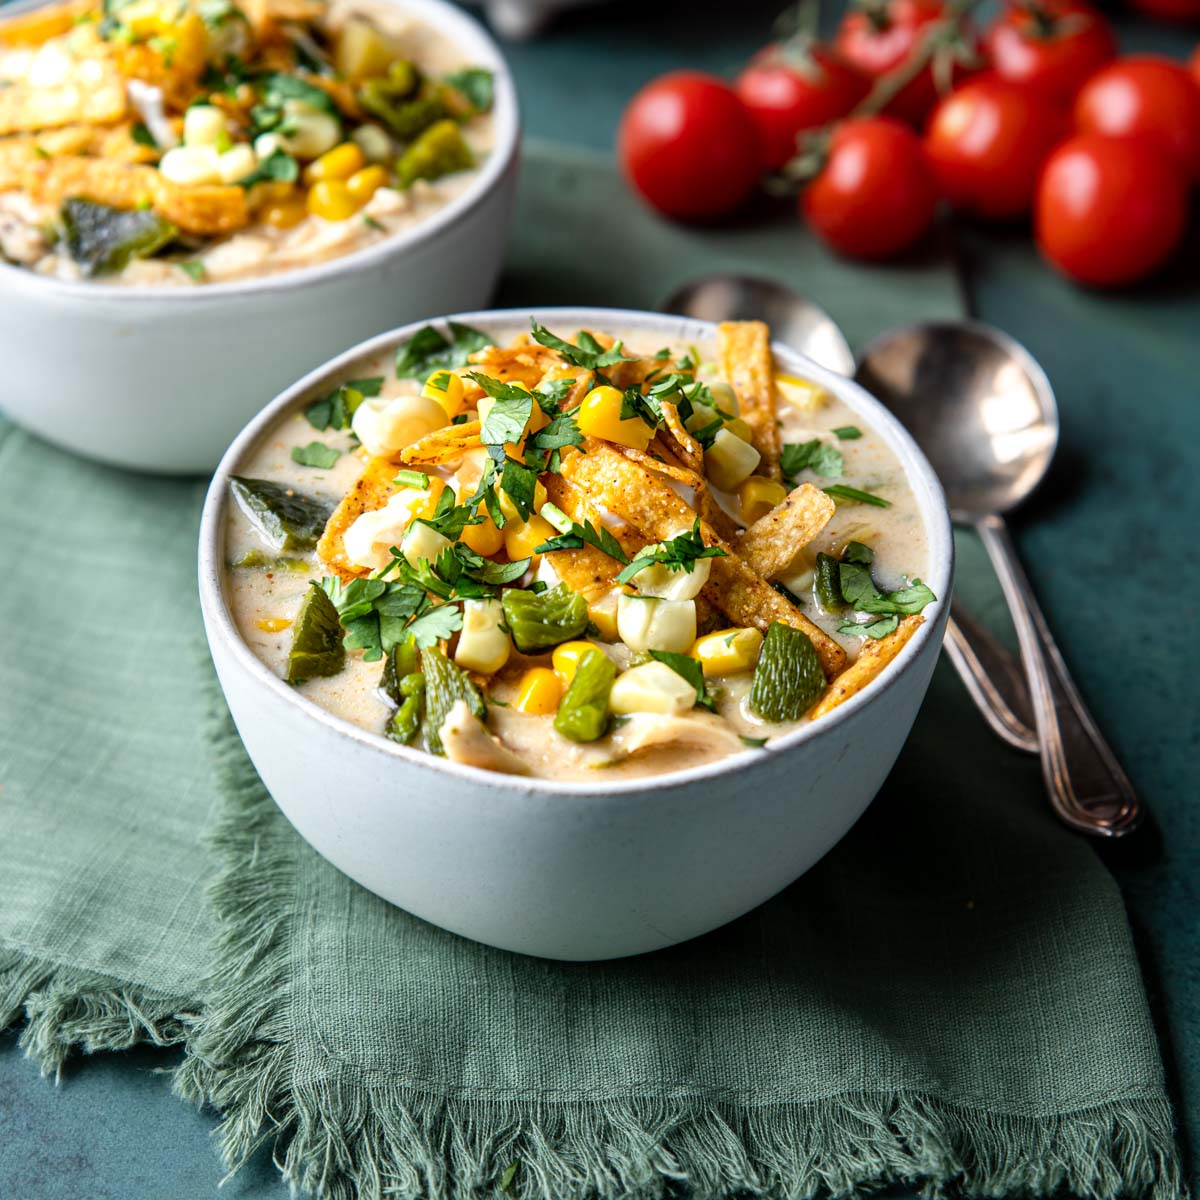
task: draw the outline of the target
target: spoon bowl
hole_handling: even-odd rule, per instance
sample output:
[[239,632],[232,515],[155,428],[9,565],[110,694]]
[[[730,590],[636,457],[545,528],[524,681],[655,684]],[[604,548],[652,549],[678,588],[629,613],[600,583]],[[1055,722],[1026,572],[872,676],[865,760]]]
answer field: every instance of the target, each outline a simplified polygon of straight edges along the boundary
[[667,298],[662,307],[665,311],[711,321],[759,320],[767,323],[775,339],[789,346],[828,369],[848,377],[854,372],[854,356],[842,331],[825,309],[811,299],[769,279],[722,275],[702,278],[681,286]]
[[972,523],[988,513],[1007,513],[1036,489],[1048,469],[1058,443],[1059,419],[1053,391],[1042,369],[1023,347],[999,331],[971,322],[934,322],[886,332],[864,348],[855,379],[900,417],[932,462],[945,489],[952,516],[959,523]]

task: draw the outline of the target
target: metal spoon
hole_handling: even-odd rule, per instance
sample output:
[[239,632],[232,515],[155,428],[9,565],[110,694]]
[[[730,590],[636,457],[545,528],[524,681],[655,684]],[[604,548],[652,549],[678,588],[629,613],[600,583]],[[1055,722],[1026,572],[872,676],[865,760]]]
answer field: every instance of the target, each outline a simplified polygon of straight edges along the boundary
[[[854,371],[854,356],[844,334],[830,315],[815,301],[773,281],[761,278],[717,275],[703,278],[679,287],[662,305],[663,310],[711,321],[752,319],[767,321],[775,337],[833,371],[849,377]],[[981,714],[996,734],[1015,748],[1028,753],[1038,753],[1037,735],[1031,727],[1032,713],[1023,672],[1006,649],[958,601],[953,599],[944,647]]]
[[1057,446],[1059,427],[1055,398],[1043,370],[1021,345],[998,331],[973,321],[921,324],[881,335],[864,349],[855,378],[900,417],[930,459],[946,491],[953,520],[976,528],[997,573],[1013,618],[1030,687],[1041,750],[1043,774],[1053,807],[1064,822],[1080,831],[1113,838],[1133,830],[1143,814],[1139,798],[1078,693],[1035,598],[1002,515],[1020,504],[1042,480]]

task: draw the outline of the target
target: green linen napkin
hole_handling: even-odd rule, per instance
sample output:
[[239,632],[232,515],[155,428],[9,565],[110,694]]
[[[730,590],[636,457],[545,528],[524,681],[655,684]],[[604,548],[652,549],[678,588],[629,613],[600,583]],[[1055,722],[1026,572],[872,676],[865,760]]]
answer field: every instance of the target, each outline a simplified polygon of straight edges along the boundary
[[[366,893],[319,859],[293,832],[261,787],[222,708],[195,613],[193,552],[201,485],[132,477],[74,459],[0,424],[0,625],[5,630],[0,665],[0,1028],[25,1015],[25,1042],[45,1068],[58,1068],[70,1050],[187,1041],[176,1089],[221,1109],[224,1151],[231,1166],[272,1138],[289,1181],[327,1197],[654,1197],[681,1188],[696,1196],[809,1196],[889,1181],[986,1195],[1183,1196],[1162,1072],[1120,897],[1089,845],[1053,823],[1033,764],[995,744],[943,667],[894,774],[867,816],[821,864],[775,900],[717,933],[651,956],[605,964],[555,964],[488,949],[433,928]],[[634,207],[603,163],[536,148],[528,155],[516,238],[502,294],[511,304],[583,301],[648,306],[675,281],[725,265],[780,273],[824,299],[858,339],[895,320],[956,311],[953,277],[941,263],[877,271],[833,264],[790,224],[707,235],[668,228]]]

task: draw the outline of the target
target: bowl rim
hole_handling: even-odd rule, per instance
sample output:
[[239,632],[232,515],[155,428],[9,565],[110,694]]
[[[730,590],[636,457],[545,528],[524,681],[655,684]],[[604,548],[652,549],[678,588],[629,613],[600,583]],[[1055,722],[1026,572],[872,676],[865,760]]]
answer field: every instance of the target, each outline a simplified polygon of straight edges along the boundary
[[935,473],[909,433],[883,405],[852,380],[832,372],[779,342],[772,342],[773,351],[789,371],[799,371],[833,391],[878,432],[901,463],[925,525],[929,546],[929,583],[938,597],[927,618],[886,671],[829,715],[755,748],[683,770],[613,781],[553,780],[539,777],[508,775],[435,757],[422,750],[393,743],[331,713],[289,686],[254,655],[237,630],[222,586],[224,517],[230,500],[227,482],[239,463],[281,418],[349,374],[359,360],[389,351],[429,323],[444,329],[449,321],[508,330],[535,318],[542,324],[654,332],[686,342],[715,335],[716,323],[664,313],[589,306],[542,307],[476,310],[417,321],[361,342],[304,376],[258,412],[231,443],[213,475],[204,502],[199,537],[198,582],[207,638],[218,638],[253,681],[336,735],[409,765],[514,793],[538,793],[584,797],[625,795],[689,787],[768,756],[784,754],[825,735],[883,696],[912,666],[949,609],[954,567],[954,541],[944,493]]
[[[502,180],[520,151],[521,127],[517,90],[506,59],[497,42],[479,20],[448,0],[369,0],[373,3],[393,6],[436,29],[495,74],[493,109],[495,135],[493,147],[469,186],[426,219],[379,242],[315,264],[274,272],[260,277],[207,284],[198,287],[140,284],[128,286],[58,279],[0,260],[0,287],[27,288],[67,298],[109,304],[155,301],[171,304],[226,300],[324,283],[377,266],[438,235],[464,219]],[[34,11],[53,0],[17,0],[4,8],[5,15]]]

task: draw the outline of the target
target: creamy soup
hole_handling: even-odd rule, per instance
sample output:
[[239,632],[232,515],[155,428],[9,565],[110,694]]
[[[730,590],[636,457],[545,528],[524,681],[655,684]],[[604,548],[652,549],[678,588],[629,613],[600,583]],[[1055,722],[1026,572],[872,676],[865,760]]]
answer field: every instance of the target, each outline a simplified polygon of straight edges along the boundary
[[190,285],[246,279],[313,265],[382,241],[421,223],[469,187],[493,146],[492,79],[445,36],[381,0],[187,0],[137,0],[105,5],[74,0],[0,23],[0,257],[46,276],[133,285]]
[[[619,331],[544,330],[499,349],[475,331],[420,335],[394,357],[361,362],[338,389],[282,420],[239,467],[226,532],[229,596],[237,627],[253,654],[313,703],[365,730],[491,769],[558,779],[618,778],[671,771],[746,752],[829,711],[888,667],[934,597],[919,580],[929,567],[926,531],[900,463],[856,412],[818,385],[773,372],[763,326],[725,325],[718,345],[686,346]],[[448,686],[468,696],[453,703],[435,694]],[[312,502],[289,517],[287,502]]]

